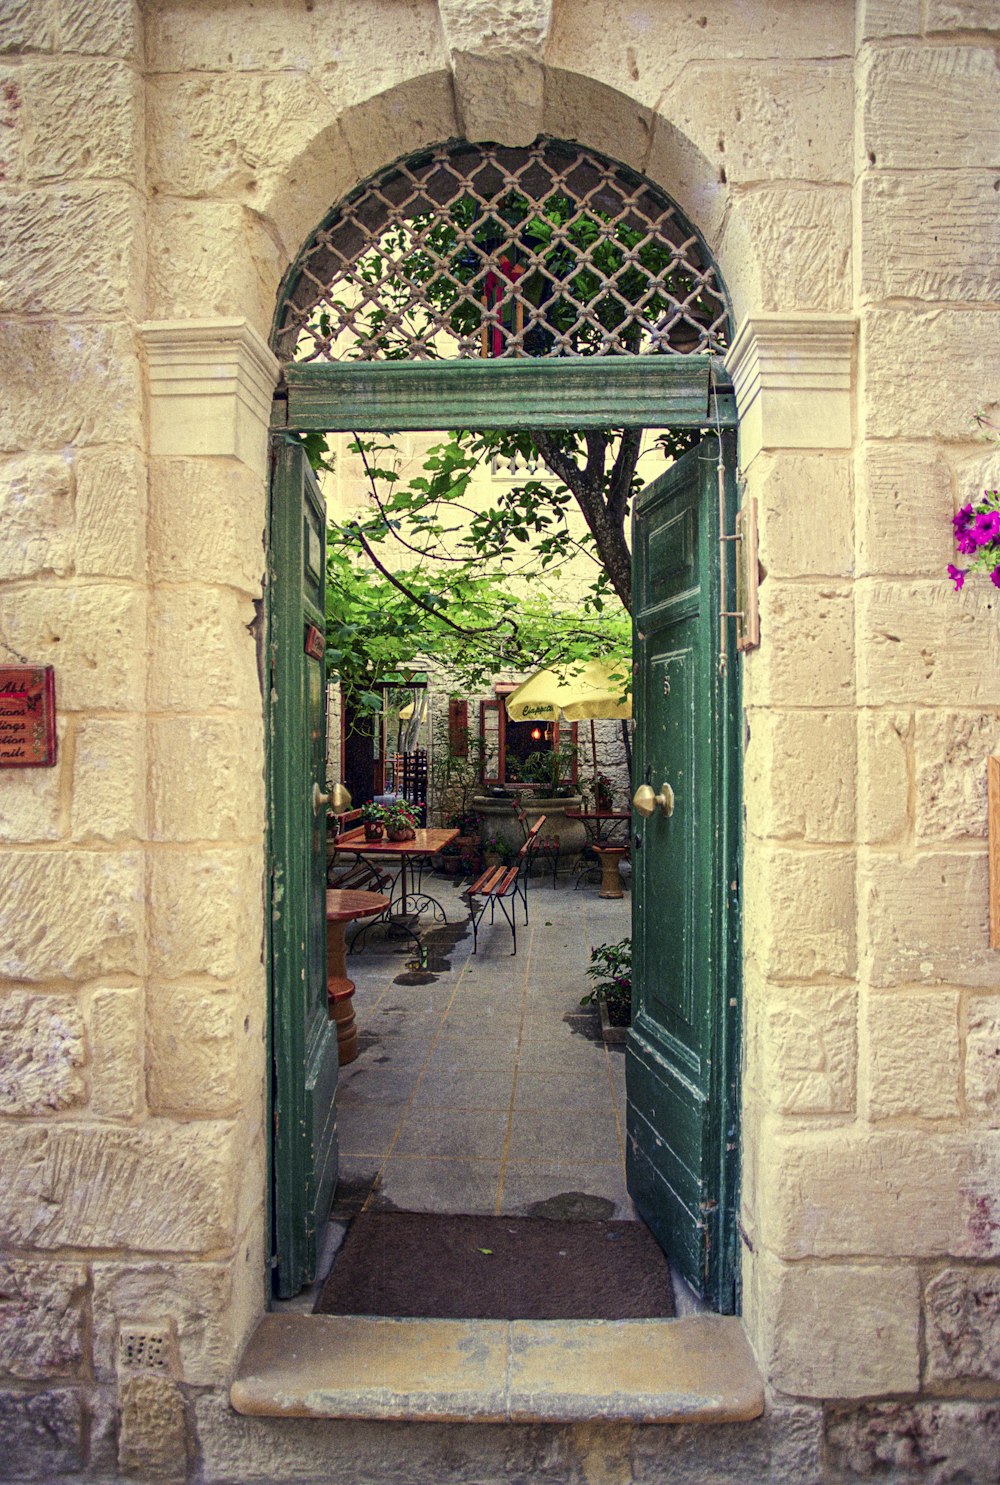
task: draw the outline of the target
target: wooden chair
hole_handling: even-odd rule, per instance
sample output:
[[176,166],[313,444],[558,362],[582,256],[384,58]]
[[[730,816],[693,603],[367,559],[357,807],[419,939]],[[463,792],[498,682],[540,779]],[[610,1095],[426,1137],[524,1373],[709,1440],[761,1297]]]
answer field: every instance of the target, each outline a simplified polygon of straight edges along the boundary
[[[391,874],[382,869],[373,861],[364,857],[361,851],[352,847],[346,851],[342,848],[336,852],[327,869],[327,888],[368,890],[383,892],[388,890],[393,880]],[[360,808],[337,816],[336,835],[340,836],[361,823],[362,812]]]
[[489,867],[467,890],[474,940],[473,954],[477,953],[479,924],[488,905],[490,909],[492,925],[495,915],[495,909],[498,902],[505,918],[512,931],[513,941],[512,955],[516,955],[516,899],[519,895],[523,902],[526,926],[528,922],[527,882],[536,840],[546,817],[542,816],[528,832],[525,842],[518,853],[516,865]]
[[554,835],[544,836],[539,834],[538,827],[545,821],[545,815],[541,816],[535,827],[529,828],[526,813],[520,801],[514,800],[513,809],[525,835],[526,840],[533,836],[532,860],[539,858],[552,860],[552,883],[554,888],[557,883],[557,874],[560,855],[560,838]]

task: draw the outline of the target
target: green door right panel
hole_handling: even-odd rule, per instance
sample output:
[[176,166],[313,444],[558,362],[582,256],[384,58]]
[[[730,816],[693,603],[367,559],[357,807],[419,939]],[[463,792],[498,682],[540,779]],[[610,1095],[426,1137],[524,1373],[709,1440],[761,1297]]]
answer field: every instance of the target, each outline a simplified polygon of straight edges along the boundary
[[[674,812],[633,817],[633,901],[634,1015],[626,1053],[629,1191],[663,1247],[695,1290],[725,1314],[735,1309],[736,1076],[737,1072],[736,974],[738,937],[737,656],[731,654],[725,672],[719,665],[720,560],[718,483],[719,441],[710,437],[688,452],[637,498],[633,526],[635,709],[634,784],[670,785],[674,792]],[[728,523],[735,503],[734,436],[723,436],[724,484]]]

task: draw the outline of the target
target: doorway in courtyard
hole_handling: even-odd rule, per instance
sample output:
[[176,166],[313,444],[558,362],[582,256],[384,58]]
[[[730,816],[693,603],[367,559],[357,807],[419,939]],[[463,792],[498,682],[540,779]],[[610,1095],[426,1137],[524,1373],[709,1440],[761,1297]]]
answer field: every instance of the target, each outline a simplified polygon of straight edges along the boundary
[[[326,1001],[325,907],[326,511],[307,455],[317,436],[377,428],[379,436],[449,427],[521,431],[541,444],[573,426],[586,464],[587,432],[663,427],[689,432],[693,446],[632,500],[632,607],[636,733],[633,780],[644,791],[628,828],[632,864],[634,999],[623,1081],[604,1052],[607,1118],[625,1167],[619,1205],[631,1200],[685,1278],[719,1310],[736,1307],[735,1233],[738,987],[738,676],[724,609],[735,494],[734,405],[714,358],[728,330],[724,293],[702,243],[662,194],[621,167],[570,146],[544,141],[527,151],[455,144],[394,167],[336,209],[307,246],[286,283],[274,337],[286,365],[276,405],[269,566],[271,913],[275,1262],[278,1294],[294,1294],[316,1271],[318,1234],[333,1199],[349,1204],[358,1187],[351,1131],[366,1122],[382,1155],[419,1136],[419,1088],[434,1060],[455,1085],[484,1070],[455,1059],[463,1026],[493,1041],[493,1072],[514,1057],[506,1108],[453,1105],[467,1125],[483,1112],[484,1139],[501,1143],[465,1181],[497,1159],[496,1211],[511,1199],[518,1137],[545,1153],[545,1135],[567,1130],[547,1152],[556,1166],[584,1147],[579,1118],[558,1119],[550,1097],[518,1124],[518,1093],[555,1077],[552,1046],[523,1059],[532,995],[544,999],[543,938],[580,947],[593,932],[574,918],[585,897],[566,885],[532,910],[532,930],[513,986],[512,960],[464,955],[455,985],[427,984],[425,963],[378,986],[374,954],[356,977],[372,1005],[414,1049],[415,1029],[438,1021],[405,1098],[406,1118],[385,1098],[356,1097],[357,1072],[342,1069],[340,1119],[346,1138],[338,1193],[337,1044]],[[558,1017],[565,1058],[577,1032],[567,1006]],[[428,1155],[411,1159],[405,1178],[426,1184]]]

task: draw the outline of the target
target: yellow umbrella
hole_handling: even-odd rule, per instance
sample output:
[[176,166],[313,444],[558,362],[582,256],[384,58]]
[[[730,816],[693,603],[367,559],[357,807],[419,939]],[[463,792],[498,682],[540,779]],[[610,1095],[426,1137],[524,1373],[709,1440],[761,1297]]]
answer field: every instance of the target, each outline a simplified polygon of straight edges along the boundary
[[568,721],[592,719],[626,719],[632,716],[631,694],[622,697],[628,677],[627,662],[620,660],[595,659],[580,665],[543,669],[531,676],[506,698],[506,713],[512,721],[555,719],[560,713]]

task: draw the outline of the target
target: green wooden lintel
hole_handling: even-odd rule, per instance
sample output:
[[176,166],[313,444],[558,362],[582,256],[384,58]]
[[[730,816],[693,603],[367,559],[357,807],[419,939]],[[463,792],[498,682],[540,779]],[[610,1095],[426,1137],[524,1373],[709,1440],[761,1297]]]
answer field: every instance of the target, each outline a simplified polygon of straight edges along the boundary
[[735,406],[730,392],[720,387],[711,399],[712,356],[653,356],[540,360],[330,363],[286,366],[284,387],[275,402],[274,426],[295,432],[384,431],[505,428],[672,427],[735,426]]

